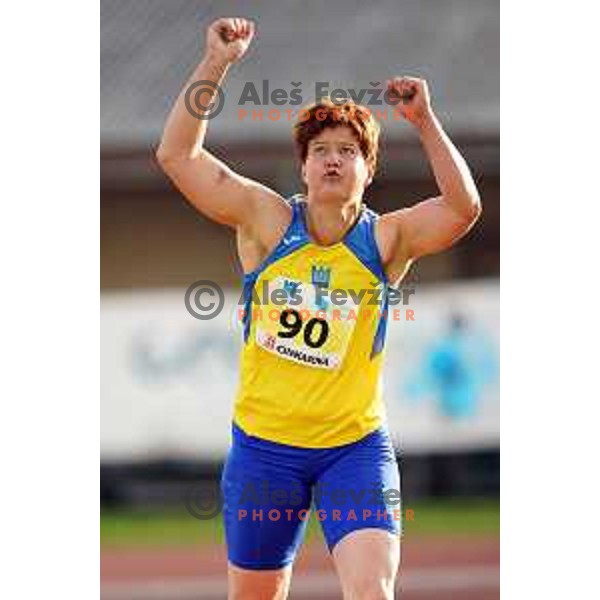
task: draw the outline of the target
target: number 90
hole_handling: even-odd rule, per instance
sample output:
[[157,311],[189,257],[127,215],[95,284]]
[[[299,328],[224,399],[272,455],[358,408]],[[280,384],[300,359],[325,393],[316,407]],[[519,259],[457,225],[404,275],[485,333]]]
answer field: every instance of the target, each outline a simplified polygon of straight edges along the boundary
[[[305,324],[302,320],[302,317],[298,311],[291,309],[287,309],[281,312],[279,322],[286,330],[277,333],[278,337],[285,338],[293,338],[299,334],[304,328],[303,335],[304,341],[306,345],[314,349],[319,348],[325,344],[329,334],[329,325],[326,320],[314,318],[309,319]],[[318,337],[314,339],[314,334],[316,329],[318,329]]]

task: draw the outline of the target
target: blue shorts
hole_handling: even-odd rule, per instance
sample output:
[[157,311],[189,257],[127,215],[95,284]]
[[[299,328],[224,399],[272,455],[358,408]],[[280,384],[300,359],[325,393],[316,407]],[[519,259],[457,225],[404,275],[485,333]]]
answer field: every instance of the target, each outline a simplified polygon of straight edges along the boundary
[[300,448],[269,441],[246,434],[238,425],[232,424],[232,443],[222,472],[221,487],[224,501],[223,514],[229,562],[244,569],[278,569],[292,563],[303,536],[312,505],[330,551],[347,534],[358,529],[377,528],[399,535],[401,530],[400,515],[400,478],[394,450],[387,428],[382,427],[356,442],[338,447],[323,449]]

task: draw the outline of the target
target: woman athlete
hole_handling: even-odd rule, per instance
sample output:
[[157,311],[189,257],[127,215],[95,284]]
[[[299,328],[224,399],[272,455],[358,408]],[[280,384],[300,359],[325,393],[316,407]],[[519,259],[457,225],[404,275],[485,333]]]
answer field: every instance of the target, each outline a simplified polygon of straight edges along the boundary
[[[387,92],[402,98],[396,109],[416,128],[438,184],[439,195],[412,206],[379,215],[365,206],[362,195],[373,179],[377,162],[379,126],[366,108],[350,102],[340,105],[324,100],[307,108],[294,126],[294,139],[300,158],[305,193],[286,199],[267,187],[233,172],[204,147],[208,120],[191,114],[186,107],[186,89],[198,80],[222,84],[229,67],[245,54],[254,36],[254,23],[243,18],[222,18],[208,28],[205,54],[169,114],[157,155],[160,165],[188,201],[208,218],[235,229],[239,257],[244,273],[245,313],[241,371],[232,424],[232,442],[222,474],[230,599],[286,599],[289,588],[293,561],[302,538],[310,506],[314,505],[347,600],[392,599],[400,557],[399,472],[387,427],[380,387],[389,290],[396,287],[414,259],[447,249],[469,230],[481,212],[479,195],[467,165],[442,128],[433,111],[426,82],[414,77],[398,77],[387,82]],[[369,305],[367,290],[382,290],[380,306]],[[209,108],[217,92],[203,91],[199,105]],[[258,303],[256,289],[269,289],[268,304]],[[333,291],[348,291],[346,302],[337,302]]]

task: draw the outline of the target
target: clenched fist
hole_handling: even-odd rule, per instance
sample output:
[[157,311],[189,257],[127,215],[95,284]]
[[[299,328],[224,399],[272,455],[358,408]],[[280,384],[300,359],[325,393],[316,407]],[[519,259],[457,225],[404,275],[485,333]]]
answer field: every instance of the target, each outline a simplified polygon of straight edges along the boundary
[[211,24],[207,30],[206,52],[210,55],[228,63],[233,63],[239,60],[246,52],[251,42],[254,35],[254,23],[244,18],[221,18]]
[[396,107],[404,117],[416,127],[421,127],[427,119],[431,117],[432,111],[430,97],[428,87],[426,81],[422,79],[411,77],[398,77],[387,81],[387,87],[392,97],[398,97],[400,100]]

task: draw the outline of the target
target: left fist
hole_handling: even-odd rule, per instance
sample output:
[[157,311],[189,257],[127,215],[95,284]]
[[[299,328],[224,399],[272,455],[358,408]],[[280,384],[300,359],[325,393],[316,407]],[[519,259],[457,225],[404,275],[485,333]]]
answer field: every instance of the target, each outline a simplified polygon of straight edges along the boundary
[[419,129],[426,120],[432,116],[432,111],[429,92],[426,81],[418,78],[405,76],[391,79],[387,81],[387,88],[393,101],[396,102],[396,98],[400,99],[395,108],[410,122]]

